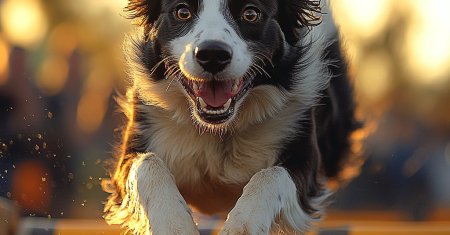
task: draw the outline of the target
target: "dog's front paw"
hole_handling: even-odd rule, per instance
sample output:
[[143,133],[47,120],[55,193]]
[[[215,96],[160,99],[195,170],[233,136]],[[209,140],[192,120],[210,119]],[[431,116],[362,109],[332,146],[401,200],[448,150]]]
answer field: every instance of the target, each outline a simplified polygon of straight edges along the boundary
[[219,235],[268,235],[270,232],[270,222],[268,226],[268,224],[262,221],[255,216],[240,216],[243,214],[237,213],[233,213],[234,217],[230,212],[229,218],[226,222]]
[[270,231],[268,228],[265,228],[257,226],[251,226],[250,224],[246,223],[233,223],[231,224],[225,225],[221,232],[220,231],[219,235],[268,235]]
[[[130,199],[136,200],[135,205],[140,215],[146,212],[151,234],[156,235],[200,235],[191,214],[191,210],[178,190],[174,177],[165,165],[163,161],[154,154],[149,153],[141,156],[141,158],[133,164],[127,184],[128,190],[130,192]],[[133,224],[128,224],[131,230],[141,231],[140,228],[134,228]]]
[[182,206],[174,206],[169,209],[162,211],[158,211],[158,213],[151,212],[149,213],[151,234],[156,235],[200,235],[196,225],[191,216],[190,211],[185,210]]
[[166,223],[155,224],[155,223],[151,225],[151,234],[156,235],[169,235],[167,234],[176,235],[200,235],[200,234],[195,225],[190,223],[187,221],[182,221],[178,220],[176,221],[169,221],[171,222],[166,221]]

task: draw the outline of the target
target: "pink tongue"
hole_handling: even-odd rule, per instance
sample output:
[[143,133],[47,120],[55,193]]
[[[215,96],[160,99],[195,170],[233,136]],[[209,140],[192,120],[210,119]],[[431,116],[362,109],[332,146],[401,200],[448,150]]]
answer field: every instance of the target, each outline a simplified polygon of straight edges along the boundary
[[235,83],[231,80],[232,81],[220,81],[206,82],[202,82],[198,83],[199,91],[197,94],[197,96],[202,98],[205,102],[207,104],[212,107],[220,107],[228,101],[228,99],[232,97],[232,92],[231,94],[232,87]]

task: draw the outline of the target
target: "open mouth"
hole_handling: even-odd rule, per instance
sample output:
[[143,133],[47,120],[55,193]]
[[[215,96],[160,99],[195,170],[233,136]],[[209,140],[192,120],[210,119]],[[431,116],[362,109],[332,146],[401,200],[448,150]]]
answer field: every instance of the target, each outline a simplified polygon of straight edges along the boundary
[[220,124],[225,122],[230,118],[231,118],[235,110],[235,104],[251,89],[252,79],[245,79],[239,78],[232,80],[203,80],[199,81],[185,78],[180,81],[196,106],[198,116],[204,121],[211,124]]

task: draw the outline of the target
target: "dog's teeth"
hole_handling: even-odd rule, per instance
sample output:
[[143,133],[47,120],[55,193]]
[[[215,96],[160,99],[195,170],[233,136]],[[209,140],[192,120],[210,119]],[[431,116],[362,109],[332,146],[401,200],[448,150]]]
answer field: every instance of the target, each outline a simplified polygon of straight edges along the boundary
[[240,78],[236,78],[235,81],[235,83],[237,86],[240,82]]
[[230,106],[232,99],[231,101],[231,97],[223,106],[223,109],[219,110],[210,110],[206,108],[207,106],[207,105],[201,97],[198,97],[198,101],[202,107],[202,111],[207,114],[212,115],[218,115],[223,114],[227,112]]
[[192,88],[193,86],[193,89],[196,95],[198,92],[198,86],[194,81]]
[[223,106],[225,109],[225,110],[229,110],[228,109],[230,106],[231,102],[231,98],[229,99],[228,100]]
[[236,93],[238,91],[238,87],[235,83],[232,87],[232,93]]
[[207,106],[207,105],[201,97],[198,97],[198,101],[200,104],[202,108],[206,108]]

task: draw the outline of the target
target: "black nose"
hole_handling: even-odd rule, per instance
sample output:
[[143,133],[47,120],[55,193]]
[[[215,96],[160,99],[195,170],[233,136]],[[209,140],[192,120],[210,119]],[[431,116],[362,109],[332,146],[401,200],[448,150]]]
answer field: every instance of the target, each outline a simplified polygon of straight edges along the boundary
[[195,56],[198,62],[203,68],[204,70],[209,72],[215,74],[221,71],[230,63],[232,56],[232,52],[231,48],[227,45],[221,42],[213,41],[208,41],[200,44],[195,50]]

